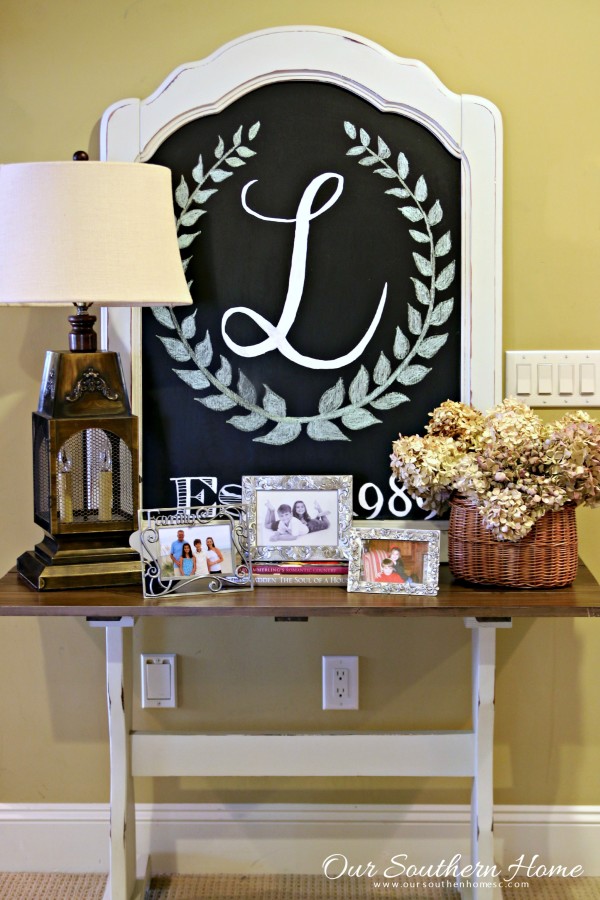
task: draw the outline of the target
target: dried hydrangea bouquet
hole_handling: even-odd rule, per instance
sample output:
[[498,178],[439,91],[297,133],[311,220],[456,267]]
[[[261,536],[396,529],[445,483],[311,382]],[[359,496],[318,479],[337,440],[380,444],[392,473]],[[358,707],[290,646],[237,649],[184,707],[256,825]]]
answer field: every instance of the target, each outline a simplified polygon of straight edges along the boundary
[[574,508],[579,505],[600,506],[600,424],[583,412],[568,413],[555,422],[545,423],[526,405],[510,397],[485,414],[460,402],[445,401],[431,413],[425,436],[401,436],[394,442],[391,463],[393,472],[424,509],[442,513],[450,507],[449,556],[450,568],[457,577],[476,582],[524,587],[554,587],[571,583],[577,571],[577,546]]

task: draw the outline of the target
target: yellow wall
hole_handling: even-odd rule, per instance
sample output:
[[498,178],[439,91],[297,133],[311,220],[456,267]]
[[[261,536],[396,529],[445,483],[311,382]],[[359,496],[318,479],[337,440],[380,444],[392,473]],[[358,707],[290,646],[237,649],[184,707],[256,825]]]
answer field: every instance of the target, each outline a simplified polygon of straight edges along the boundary
[[[82,146],[97,155],[97,122],[106,106],[126,96],[147,96],[179,63],[204,57],[226,41],[250,31],[282,24],[317,24],[358,32],[399,54],[424,60],[452,91],[485,95],[500,107],[505,125],[504,337],[506,349],[598,347],[600,127],[598,109],[600,5],[594,0],[444,0],[303,0],[227,0],[3,0],[0,11],[0,162],[66,158]],[[143,622],[136,637],[136,652],[177,651],[181,657],[181,710],[136,713],[134,726],[272,729],[465,727],[469,722],[468,638],[460,622],[314,620],[302,625],[242,620]],[[103,802],[109,797],[103,677],[103,633],[90,630],[83,620],[0,620],[0,800],[7,802]],[[496,799],[499,803],[600,804],[600,728],[597,695],[600,622],[582,620],[520,620],[498,639]],[[38,537],[31,519],[30,411],[35,408],[44,351],[65,346],[64,313],[0,310],[0,491],[3,513],[0,570],[5,572]],[[314,778],[248,782],[241,779],[144,781],[137,792],[140,800],[193,801],[465,802],[466,784],[370,781],[368,794],[359,794],[359,782]],[[319,656],[339,652],[361,655],[361,711],[326,715],[320,709]],[[599,578],[600,568],[594,548],[600,535],[600,514],[587,511],[580,516],[582,555]]]

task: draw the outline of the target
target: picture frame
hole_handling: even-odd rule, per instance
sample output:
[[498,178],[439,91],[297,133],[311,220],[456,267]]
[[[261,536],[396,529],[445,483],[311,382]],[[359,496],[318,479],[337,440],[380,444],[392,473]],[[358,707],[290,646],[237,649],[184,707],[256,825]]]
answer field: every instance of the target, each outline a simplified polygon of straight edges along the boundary
[[138,513],[143,595],[148,599],[212,594],[254,589],[248,542],[247,511],[243,506],[236,504],[194,508],[142,509]]
[[398,594],[436,595],[438,591],[440,556],[440,530],[381,528],[354,528],[350,530],[350,554],[348,576],[348,592]]
[[352,521],[352,475],[298,475],[256,476],[242,476],[242,501],[248,508],[249,553],[253,562],[285,561],[289,562],[314,561],[327,561],[347,559],[349,551],[349,533]]

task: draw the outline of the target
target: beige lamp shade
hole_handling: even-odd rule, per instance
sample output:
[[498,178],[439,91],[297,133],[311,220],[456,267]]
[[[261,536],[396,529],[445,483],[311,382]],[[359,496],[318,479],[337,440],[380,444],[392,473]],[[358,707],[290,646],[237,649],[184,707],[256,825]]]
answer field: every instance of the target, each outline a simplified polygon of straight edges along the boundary
[[179,252],[174,219],[170,172],[166,167],[136,163],[77,161],[8,164],[0,166],[0,303],[20,305],[94,303],[104,306],[170,305],[191,303]]

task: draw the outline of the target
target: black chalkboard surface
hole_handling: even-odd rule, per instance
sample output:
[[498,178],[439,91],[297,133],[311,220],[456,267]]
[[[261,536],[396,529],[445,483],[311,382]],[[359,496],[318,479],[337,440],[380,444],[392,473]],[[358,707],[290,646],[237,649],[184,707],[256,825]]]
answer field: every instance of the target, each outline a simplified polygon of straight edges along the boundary
[[283,82],[257,88],[218,113],[190,121],[164,141],[151,160],[172,169],[178,233],[195,306],[190,310],[144,310],[142,328],[144,506],[168,507],[177,504],[176,488],[185,482],[201,503],[236,494],[242,474],[353,474],[355,490],[354,513],[362,518],[421,517],[419,510],[390,482],[389,453],[397,433],[422,432],[431,409],[447,398],[460,399],[460,331],[461,163],[422,125],[396,113],[385,113],[342,87],[314,82]]

